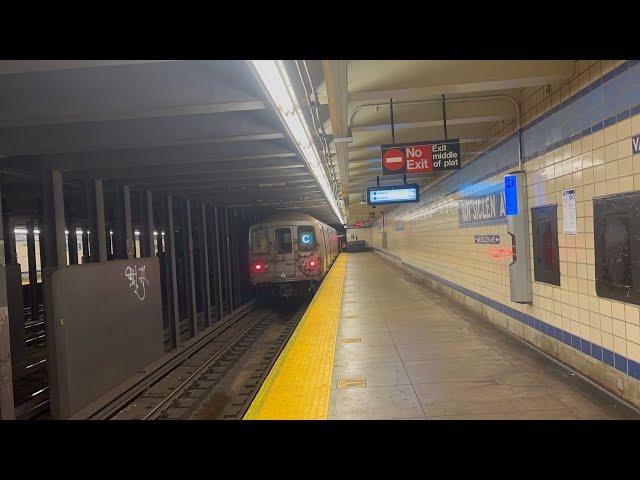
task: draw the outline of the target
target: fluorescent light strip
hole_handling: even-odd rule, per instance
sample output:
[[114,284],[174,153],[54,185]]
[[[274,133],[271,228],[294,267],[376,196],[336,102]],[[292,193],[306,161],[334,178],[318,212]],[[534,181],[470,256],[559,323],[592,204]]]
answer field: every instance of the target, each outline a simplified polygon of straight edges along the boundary
[[303,115],[283,62],[279,60],[253,60],[252,63],[254,67],[282,117],[294,141],[302,153],[305,161],[316,179],[333,210],[340,222],[344,224],[344,219],[333,193],[332,189],[322,165],[314,142]]

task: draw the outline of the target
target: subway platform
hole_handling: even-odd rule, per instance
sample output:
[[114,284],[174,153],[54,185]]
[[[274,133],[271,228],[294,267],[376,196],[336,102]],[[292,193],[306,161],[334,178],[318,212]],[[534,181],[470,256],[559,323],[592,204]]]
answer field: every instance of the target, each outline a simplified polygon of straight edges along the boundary
[[624,404],[566,367],[552,360],[434,290],[423,285],[373,252],[340,255],[249,409],[244,419],[552,419],[640,419],[638,412]]

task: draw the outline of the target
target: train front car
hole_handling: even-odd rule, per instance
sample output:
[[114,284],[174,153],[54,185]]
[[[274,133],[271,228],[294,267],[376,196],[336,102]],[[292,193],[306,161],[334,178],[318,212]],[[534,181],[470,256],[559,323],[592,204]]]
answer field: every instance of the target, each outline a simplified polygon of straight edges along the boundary
[[326,274],[337,254],[336,230],[306,214],[289,214],[268,218],[250,228],[250,277],[252,284],[257,286],[260,292],[274,294],[284,297],[303,295],[315,290]]

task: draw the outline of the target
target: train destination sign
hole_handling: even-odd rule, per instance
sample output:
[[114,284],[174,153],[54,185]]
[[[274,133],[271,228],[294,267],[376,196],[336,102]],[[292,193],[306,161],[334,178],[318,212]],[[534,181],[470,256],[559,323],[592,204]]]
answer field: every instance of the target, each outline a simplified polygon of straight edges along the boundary
[[461,169],[461,160],[459,139],[428,141],[399,144],[381,145],[383,175],[410,174],[426,173],[439,171],[456,170]]
[[404,185],[377,187],[369,187],[367,190],[367,201],[368,205],[380,205],[419,202],[419,188],[417,184],[404,184]]

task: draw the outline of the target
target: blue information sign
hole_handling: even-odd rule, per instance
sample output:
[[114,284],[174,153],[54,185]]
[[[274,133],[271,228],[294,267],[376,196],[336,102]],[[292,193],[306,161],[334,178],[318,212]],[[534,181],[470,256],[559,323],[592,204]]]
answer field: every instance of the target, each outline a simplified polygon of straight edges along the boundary
[[507,175],[504,177],[505,195],[505,212],[507,216],[518,215],[518,207],[517,184],[517,175]]

